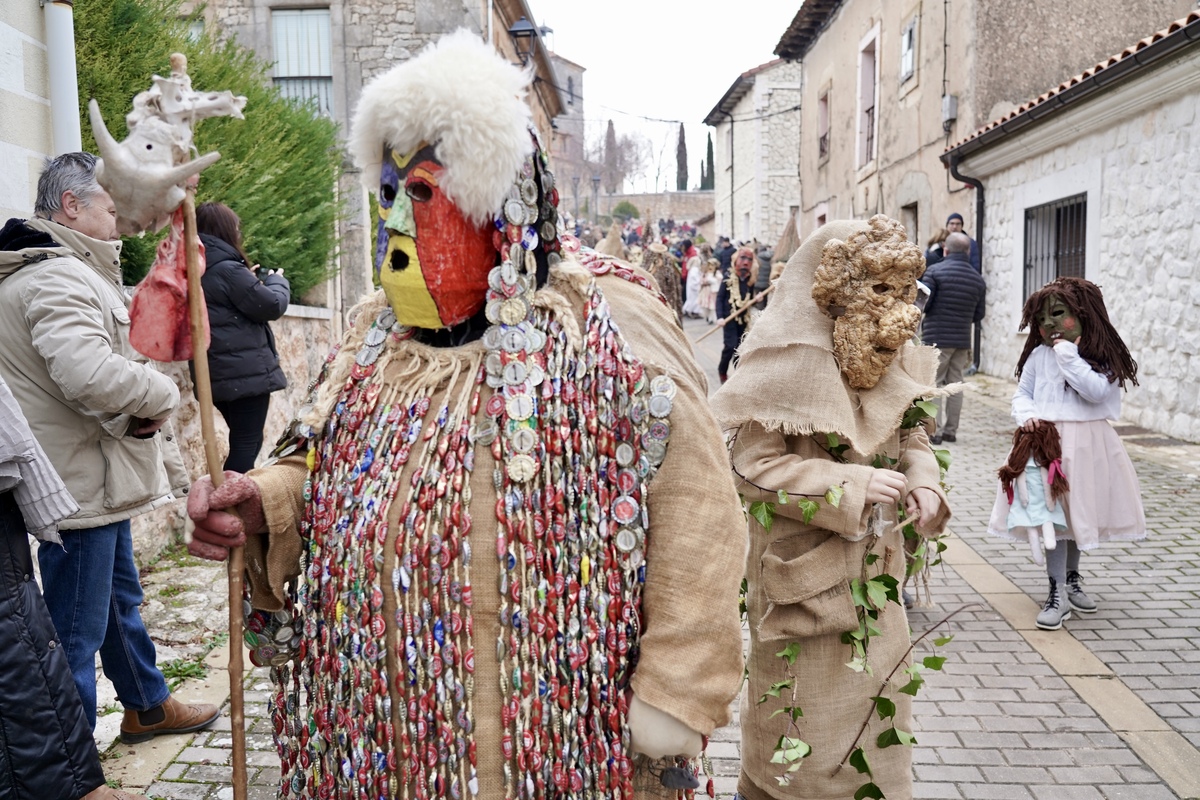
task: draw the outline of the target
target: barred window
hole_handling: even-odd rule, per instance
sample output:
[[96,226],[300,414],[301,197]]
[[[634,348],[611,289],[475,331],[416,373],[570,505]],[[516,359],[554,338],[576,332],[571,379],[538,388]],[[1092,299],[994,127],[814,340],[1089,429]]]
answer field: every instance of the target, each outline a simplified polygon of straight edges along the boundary
[[276,61],[274,67],[274,82],[283,96],[303,102],[315,99],[318,113],[328,116],[332,115],[332,67],[330,19],[330,9],[299,9],[295,10],[273,10],[272,18],[274,54]]
[[1025,232],[1024,297],[1028,296],[1055,278],[1067,276],[1085,277],[1087,194],[1083,193],[1025,210]]
[[916,67],[916,36],[917,18],[913,17],[905,26],[901,33],[901,46],[900,83],[904,83],[915,75]]

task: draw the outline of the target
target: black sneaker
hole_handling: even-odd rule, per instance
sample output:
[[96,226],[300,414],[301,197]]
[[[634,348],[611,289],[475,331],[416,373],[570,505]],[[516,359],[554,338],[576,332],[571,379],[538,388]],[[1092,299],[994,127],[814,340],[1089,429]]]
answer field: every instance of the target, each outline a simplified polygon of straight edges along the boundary
[[941,434],[940,440],[946,442],[956,442],[956,434]]
[[943,442],[943,436],[936,434],[929,437],[930,444],[939,445]]

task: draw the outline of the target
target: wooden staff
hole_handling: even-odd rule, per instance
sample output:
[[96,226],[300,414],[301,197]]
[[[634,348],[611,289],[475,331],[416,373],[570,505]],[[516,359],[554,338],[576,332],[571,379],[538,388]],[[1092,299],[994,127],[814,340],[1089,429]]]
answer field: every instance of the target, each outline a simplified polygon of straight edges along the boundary
[[[214,427],[213,404],[204,327],[204,296],[202,290],[194,191],[189,189],[183,202],[184,220],[184,238],[187,272],[189,318],[193,350],[194,377],[207,465],[212,484],[217,488],[223,481],[223,467],[218,454]],[[233,756],[233,800],[246,800],[247,774],[244,727],[242,629],[244,554],[242,547],[231,548],[228,563],[230,657],[228,669],[230,684],[230,709]]]
[[693,344],[697,344],[709,336],[721,329],[729,322],[737,318],[749,310],[753,305],[773,291],[777,284],[771,284],[768,288],[755,295],[739,310],[725,318],[718,321],[714,327],[693,341]]

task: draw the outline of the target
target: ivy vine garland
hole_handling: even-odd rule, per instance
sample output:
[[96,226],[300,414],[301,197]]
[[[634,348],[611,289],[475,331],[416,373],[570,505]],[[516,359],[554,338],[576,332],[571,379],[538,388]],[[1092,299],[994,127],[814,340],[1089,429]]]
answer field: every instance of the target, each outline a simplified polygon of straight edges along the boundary
[[[884,677],[852,745],[839,764],[850,766],[867,778],[853,796],[855,800],[885,800],[884,790],[873,781],[872,771],[861,742],[875,716],[888,726],[876,736],[876,746],[882,749],[892,746],[910,746],[916,743],[914,735],[895,726],[896,703],[883,695],[883,691],[901,671],[908,679],[899,692],[915,697],[925,681],[922,671],[942,669],[947,657],[931,654],[905,668],[904,663],[919,645],[970,605],[957,608],[913,641],[897,665]],[[902,604],[900,583],[888,573],[871,576],[868,569],[881,557],[866,548],[860,578],[850,581],[852,600],[857,613],[858,627],[844,632],[840,639],[852,649],[847,668],[873,676],[867,657],[871,637],[880,634],[878,619],[889,603]],[[781,773],[775,777],[780,786],[787,786],[812,748],[800,738],[799,720],[804,712],[797,704],[797,675],[794,669],[801,655],[801,644],[792,641],[774,655],[784,662],[786,679],[775,683],[756,701],[760,705],[772,699],[789,698],[789,704],[774,711],[771,716],[788,715],[788,728],[775,745],[770,763],[780,765]],[[788,505],[794,497],[805,525],[811,523],[823,502],[837,509],[845,492],[842,485],[830,485],[822,495],[804,495],[775,489],[777,501],[743,501],[743,510],[769,533],[779,505]],[[905,540],[917,542],[911,554],[906,553],[906,578],[914,578],[940,563],[946,547],[943,536],[928,539],[919,534],[901,507],[898,511]],[[919,399],[903,414],[900,429],[911,429],[936,416],[936,404]],[[849,447],[834,434],[814,434],[815,442],[838,463],[847,463],[843,453]],[[943,489],[948,490],[944,481],[951,459],[948,449],[934,449]],[[899,460],[877,454],[872,465],[876,468],[896,468],[904,466]],[[935,649],[953,641],[953,634],[931,639]],[[745,595],[747,584],[743,579],[741,613],[746,614]],[[771,492],[740,475],[741,479],[763,491]]]

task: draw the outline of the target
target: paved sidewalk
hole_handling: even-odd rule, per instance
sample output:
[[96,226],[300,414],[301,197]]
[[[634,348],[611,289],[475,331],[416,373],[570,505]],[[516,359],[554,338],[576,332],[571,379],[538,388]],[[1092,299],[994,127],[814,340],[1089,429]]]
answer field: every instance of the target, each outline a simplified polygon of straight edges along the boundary
[[[1200,797],[1200,471],[1200,448],[1125,426],[1120,428],[1139,474],[1152,535],[1143,543],[1105,545],[1084,557],[1081,569],[1100,612],[1075,616],[1056,632],[1038,631],[1032,623],[1046,591],[1045,573],[1030,561],[1025,546],[985,536],[994,491],[995,471],[1007,451],[1012,429],[1007,410],[1013,383],[978,375],[965,401],[958,442],[946,445],[955,459],[950,472],[953,542],[933,582],[933,607],[916,609],[909,617],[916,636],[956,609],[974,603],[948,624],[956,639],[940,651],[949,657],[942,672],[930,672],[916,703],[915,797],[972,800],[1159,800]],[[170,737],[139,746],[114,745],[105,766],[110,775],[157,798],[208,800],[232,798],[228,717],[215,730],[190,737]],[[154,636],[190,641],[183,649],[205,645],[225,621],[223,565],[194,565],[163,570],[147,577],[148,600],[147,622]],[[278,768],[266,713],[267,670],[251,669],[245,682],[250,799],[274,798]],[[719,797],[730,797],[736,786],[739,748],[736,723],[714,734],[710,746]],[[207,692],[226,697],[225,648],[218,648],[207,659],[214,666],[205,685],[188,684],[178,691],[186,700]],[[714,388],[721,341],[718,332],[695,348]],[[185,613],[162,602],[162,587],[185,586],[170,599],[186,596]],[[685,328],[693,340],[708,328],[703,322],[689,320]]]

